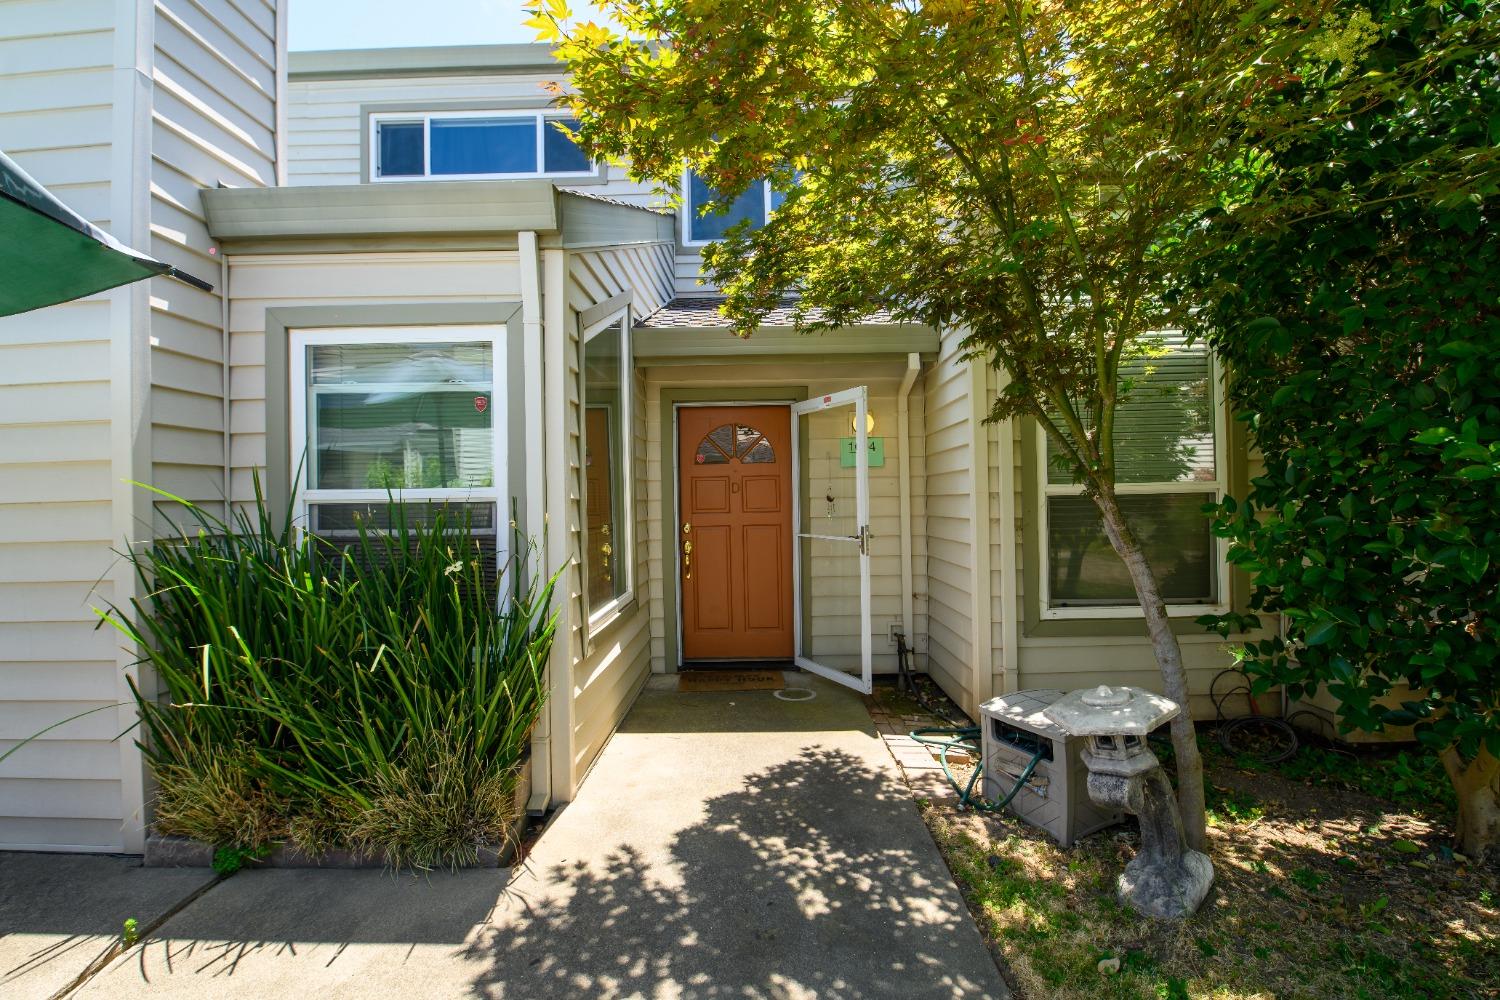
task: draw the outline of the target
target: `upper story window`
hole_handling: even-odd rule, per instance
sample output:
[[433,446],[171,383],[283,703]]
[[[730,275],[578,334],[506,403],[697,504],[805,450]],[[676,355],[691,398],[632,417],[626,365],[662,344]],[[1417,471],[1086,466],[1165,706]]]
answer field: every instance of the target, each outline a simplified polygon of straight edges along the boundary
[[704,215],[700,209],[716,197],[714,190],[697,172],[690,169],[686,173],[684,188],[684,243],[688,245],[702,245],[722,239],[729,228],[748,218],[752,229],[758,229],[768,221],[771,213],[780,206],[785,197],[784,193],[773,189],[769,180],[755,183],[733,201],[727,211]]
[[571,118],[539,112],[450,112],[429,114],[382,113],[371,117],[373,161],[371,167],[373,180],[514,178],[544,176],[592,176],[595,168],[584,153],[560,127],[576,128],[577,122]]

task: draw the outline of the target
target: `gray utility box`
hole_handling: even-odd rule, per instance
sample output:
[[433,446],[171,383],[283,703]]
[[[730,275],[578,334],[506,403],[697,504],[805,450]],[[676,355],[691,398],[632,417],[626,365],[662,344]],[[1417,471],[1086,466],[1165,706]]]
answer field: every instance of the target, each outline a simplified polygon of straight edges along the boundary
[[1021,691],[991,699],[980,706],[983,764],[983,794],[991,802],[1007,795],[1039,747],[1043,756],[1025,785],[1006,807],[1026,823],[1042,828],[1065,849],[1084,836],[1123,821],[1123,813],[1102,808],[1092,801],[1087,790],[1087,768],[1081,757],[1086,740],[1071,738],[1043,715],[1043,711],[1064,694],[1056,690],[1038,689]]

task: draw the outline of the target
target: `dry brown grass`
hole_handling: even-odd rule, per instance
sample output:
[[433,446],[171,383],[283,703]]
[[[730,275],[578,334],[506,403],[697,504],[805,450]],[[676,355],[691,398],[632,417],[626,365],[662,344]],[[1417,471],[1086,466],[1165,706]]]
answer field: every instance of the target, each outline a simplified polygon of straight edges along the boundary
[[[1185,922],[1150,920],[1118,905],[1113,881],[1134,851],[1133,827],[1100,834],[1067,851],[1008,816],[977,815],[928,804],[923,812],[987,938],[1000,956],[1021,996],[1037,1000],[1124,998],[1460,998],[1500,996],[1500,872],[1455,861],[1441,849],[1449,834],[1440,820],[1356,793],[1237,770],[1224,760],[1211,760],[1214,808],[1210,850],[1217,874],[1215,887],[1199,914]],[[1102,974],[1096,964],[1108,956],[1123,960],[1119,974]]]

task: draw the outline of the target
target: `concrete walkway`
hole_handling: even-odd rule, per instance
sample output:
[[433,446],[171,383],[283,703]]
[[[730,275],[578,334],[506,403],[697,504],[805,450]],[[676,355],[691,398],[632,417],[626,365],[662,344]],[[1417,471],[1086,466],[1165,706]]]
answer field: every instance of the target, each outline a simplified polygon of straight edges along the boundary
[[77,994],[86,997],[299,997],[502,998],[621,997],[795,1000],[818,997],[1005,997],[1004,984],[860,699],[837,685],[789,674],[792,684],[812,686],[818,697],[802,704],[778,700],[769,691],[678,695],[670,678],[655,678],[604,752],[573,803],[559,813],[516,876],[476,870],[421,879],[371,872],[265,870],[241,873],[217,886],[164,925],[154,940],[119,959]]
[[0,852],[0,997],[47,998],[73,983],[90,965],[107,957],[120,943],[125,920],[134,919],[141,930],[147,929],[217,877],[208,869],[144,870],[137,857]]

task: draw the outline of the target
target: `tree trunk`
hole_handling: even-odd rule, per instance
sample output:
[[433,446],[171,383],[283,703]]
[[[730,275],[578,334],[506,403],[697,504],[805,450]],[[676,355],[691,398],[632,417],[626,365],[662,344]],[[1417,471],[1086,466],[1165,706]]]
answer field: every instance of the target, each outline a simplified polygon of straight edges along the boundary
[[1180,646],[1170,624],[1155,574],[1149,565],[1139,544],[1120,511],[1113,489],[1095,493],[1094,499],[1101,512],[1105,531],[1112,545],[1127,567],[1143,611],[1148,632],[1163,680],[1165,696],[1181,705],[1181,710],[1169,726],[1175,754],[1178,790],[1177,795],[1185,836],[1190,847],[1203,852],[1206,838],[1206,808],[1203,771],[1189,700],[1187,681]]
[[1500,846],[1500,760],[1482,746],[1474,760],[1464,763],[1456,747],[1450,746],[1442,752],[1441,759],[1453,785],[1457,797],[1458,811],[1455,833],[1455,850],[1478,863]]

